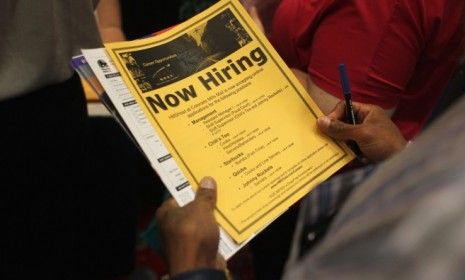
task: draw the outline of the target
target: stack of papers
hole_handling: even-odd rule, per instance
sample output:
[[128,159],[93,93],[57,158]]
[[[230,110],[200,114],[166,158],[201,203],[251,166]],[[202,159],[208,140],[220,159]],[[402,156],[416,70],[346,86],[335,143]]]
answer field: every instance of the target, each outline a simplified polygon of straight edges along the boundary
[[73,66],[92,86],[102,101],[147,158],[171,194],[181,206],[193,200],[198,183],[205,176],[213,176],[218,184],[218,196],[215,216],[220,226],[220,252],[227,260],[260,231],[316,186],[354,158],[353,153],[343,144],[321,134],[316,127],[316,120],[322,113],[263,35],[256,27],[239,2],[235,0],[223,0],[190,20],[156,36],[139,40],[107,44],[104,48],[82,50],[82,55],[73,59]]

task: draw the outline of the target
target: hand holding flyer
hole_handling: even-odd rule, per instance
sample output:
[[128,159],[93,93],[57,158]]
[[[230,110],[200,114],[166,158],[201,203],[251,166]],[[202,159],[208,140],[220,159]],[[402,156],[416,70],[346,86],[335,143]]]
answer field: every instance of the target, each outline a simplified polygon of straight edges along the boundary
[[115,43],[106,45],[107,51],[120,71],[123,79],[137,102],[190,183],[195,187],[201,178],[208,175],[215,177],[218,184],[218,199],[215,216],[222,228],[238,243],[245,241],[268,224],[318,184],[353,159],[353,155],[346,146],[321,134],[316,127],[316,119],[322,114],[296,79],[262,34],[256,31],[253,23],[239,3],[234,0],[220,2],[194,18],[158,36],[130,42]]

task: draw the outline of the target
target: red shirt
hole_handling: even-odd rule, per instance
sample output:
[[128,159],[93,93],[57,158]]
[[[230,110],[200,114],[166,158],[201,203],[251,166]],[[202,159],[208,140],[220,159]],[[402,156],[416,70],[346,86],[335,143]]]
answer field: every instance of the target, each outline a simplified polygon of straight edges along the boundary
[[407,139],[411,139],[418,133],[445,87],[457,63],[462,38],[461,23],[465,0],[283,0],[275,13],[271,41],[289,66],[308,72],[313,82],[322,89],[339,98],[343,99],[339,78],[338,67],[339,63],[346,63],[354,100],[366,103],[376,104],[386,109],[397,107],[392,118]]

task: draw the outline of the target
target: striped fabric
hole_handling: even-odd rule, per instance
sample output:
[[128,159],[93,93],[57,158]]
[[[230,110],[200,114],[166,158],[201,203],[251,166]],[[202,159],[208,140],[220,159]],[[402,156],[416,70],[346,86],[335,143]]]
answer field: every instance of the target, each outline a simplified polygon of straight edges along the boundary
[[292,252],[285,276],[286,279],[465,279],[465,177],[465,101],[463,97],[454,108],[445,114],[424,133],[407,149],[376,168],[371,175],[352,191],[337,214],[323,240],[313,249],[305,253],[299,258],[303,237],[311,240],[312,234],[305,231],[321,219],[335,214],[345,194],[353,188],[353,181],[362,180],[370,171],[362,170],[341,177],[320,187],[318,192],[308,197],[301,210]]
[[323,237],[326,231],[326,227],[336,214],[352,191],[371,174],[375,168],[374,164],[357,170],[344,173],[320,184],[301,202],[294,238],[288,261],[288,265],[294,264],[298,258],[314,245],[318,243],[321,237]]

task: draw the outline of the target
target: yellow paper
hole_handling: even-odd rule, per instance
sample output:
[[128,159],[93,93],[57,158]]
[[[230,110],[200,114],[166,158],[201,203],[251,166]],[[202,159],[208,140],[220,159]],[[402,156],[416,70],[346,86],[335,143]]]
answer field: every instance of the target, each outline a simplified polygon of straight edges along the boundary
[[156,37],[128,42],[106,44],[107,50],[121,72],[124,80],[154,127],[191,184],[196,188],[201,178],[207,175],[213,176],[218,184],[218,200],[215,214],[218,222],[235,241],[240,243],[259,231],[317,185],[354,158],[346,146],[319,133],[316,126],[316,118],[322,114],[291,72],[236,0],[222,1],[195,17]]

